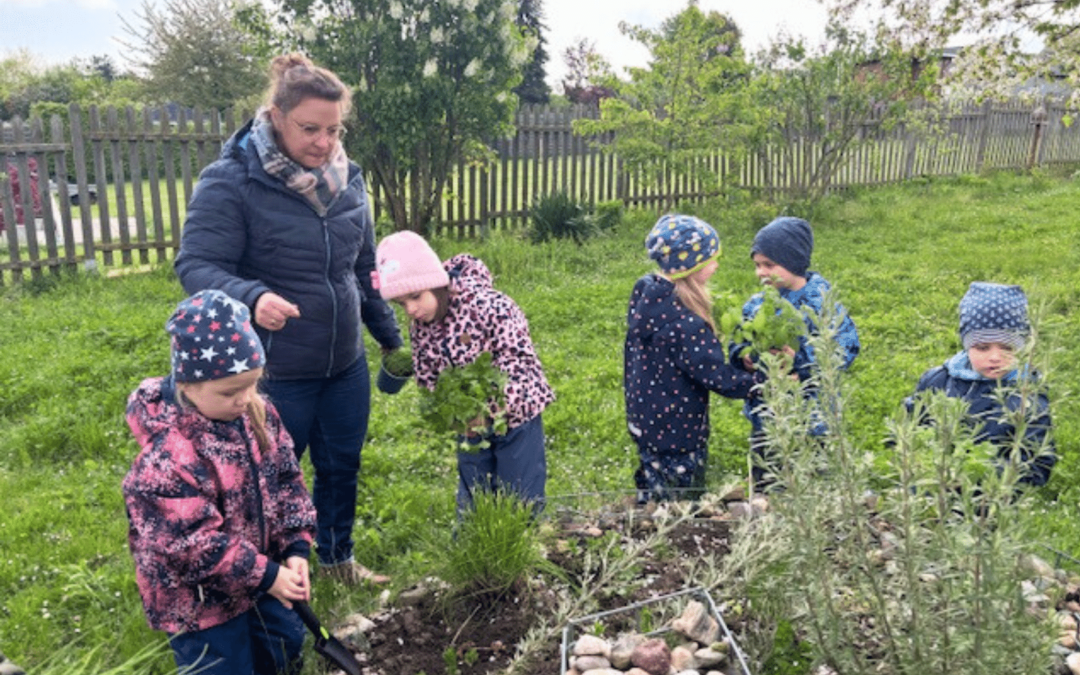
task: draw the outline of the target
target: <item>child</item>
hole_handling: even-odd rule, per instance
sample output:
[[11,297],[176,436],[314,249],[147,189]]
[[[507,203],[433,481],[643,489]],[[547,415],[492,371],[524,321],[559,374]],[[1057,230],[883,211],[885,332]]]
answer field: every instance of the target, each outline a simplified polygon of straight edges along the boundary
[[[750,255],[755,267],[756,275],[762,284],[776,287],[780,296],[798,309],[805,307],[817,314],[823,310],[825,296],[832,286],[819,273],[809,270],[813,248],[813,234],[808,221],[793,217],[778,217],[757,232],[752,244]],[[757,402],[748,399],[744,406],[744,414],[751,423],[750,448],[760,461],[754,461],[751,473],[755,486],[763,489],[773,482],[768,466],[770,456],[762,422],[762,413]],[[839,322],[834,338],[843,354],[843,368],[848,368],[859,353],[860,343],[856,327],[842,305],[837,303],[835,309]],[[804,335],[792,361],[793,371],[802,382],[810,377],[815,358],[813,348]],[[755,367],[746,342],[729,346],[732,364],[750,371]],[[758,292],[743,306],[743,320],[752,319],[762,306],[764,295]],[[826,432],[824,425],[818,424],[812,435],[819,436]],[[814,389],[806,388],[806,397],[816,396]],[[807,330],[814,331],[813,322],[807,317]]]
[[[975,438],[976,443],[988,442],[996,447],[1000,461],[1007,462],[1017,431],[1006,419],[998,389],[1015,385],[1022,376],[1017,368],[1014,352],[1022,348],[1029,330],[1026,295],[1019,286],[973,281],[960,303],[959,331],[963,349],[944,363],[925,372],[917,383],[916,392],[939,390],[968,402],[968,414],[971,424],[981,424]],[[1021,450],[1020,483],[1038,487],[1046,483],[1056,462],[1054,444],[1047,437],[1051,429],[1048,399],[1040,392],[1025,432],[1025,442]],[[1011,393],[1004,400],[1010,412],[1021,406],[1021,397]],[[914,397],[907,397],[905,404],[909,411],[914,410]]]
[[181,302],[165,327],[171,338],[171,371],[169,376],[145,379],[129,398],[126,420],[142,448],[122,484],[129,521],[129,546],[135,560],[137,581],[149,625],[168,634],[178,668],[210,674],[299,673],[304,629],[290,602],[310,598],[308,557],[315,530],[315,512],[289,438],[276,411],[257,391],[265,354],[246,306],[221,292],[208,289]]
[[506,395],[507,431],[502,435],[489,435],[489,447],[473,452],[457,452],[459,483],[457,497],[459,514],[471,508],[473,491],[505,489],[518,495],[538,512],[544,507],[546,475],[545,441],[541,413],[554,398],[532,344],[526,318],[512,299],[492,287],[492,275],[482,261],[463,253],[442,263],[427,242],[414,232],[402,231],[384,238],[377,247],[376,256],[381,296],[402,306],[410,319],[410,339],[416,380],[419,385],[433,390],[440,373],[447,368],[471,364],[482,352],[492,353],[494,365],[507,375]]
[[709,438],[709,391],[731,398],[751,398],[753,388],[762,381],[762,375],[742,372],[728,365],[716,334],[707,282],[717,269],[721,246],[716,231],[707,223],[693,216],[672,214],[661,216],[644,241],[650,257],[658,263],[661,271],[647,274],[636,282],[630,298],[627,317],[628,329],[624,350],[624,392],[628,430],[638,447],[639,465],[634,476],[639,503],[677,496],[697,497],[704,490]]

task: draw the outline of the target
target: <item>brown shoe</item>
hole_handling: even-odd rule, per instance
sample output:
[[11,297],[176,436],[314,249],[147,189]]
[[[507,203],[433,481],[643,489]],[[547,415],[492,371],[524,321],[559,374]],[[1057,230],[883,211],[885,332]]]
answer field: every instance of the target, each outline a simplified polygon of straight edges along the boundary
[[320,571],[332,579],[348,586],[355,586],[365,584],[379,585],[388,583],[391,579],[387,576],[376,573],[354,560],[351,560],[343,563],[320,567]]

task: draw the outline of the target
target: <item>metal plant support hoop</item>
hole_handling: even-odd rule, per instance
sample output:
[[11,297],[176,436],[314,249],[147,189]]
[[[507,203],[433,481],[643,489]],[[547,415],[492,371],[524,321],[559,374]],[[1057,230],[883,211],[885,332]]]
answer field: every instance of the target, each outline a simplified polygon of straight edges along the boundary
[[[717,621],[723,634],[731,648],[731,656],[738,665],[742,675],[752,675],[747,665],[745,657],[708,591],[701,587],[695,587],[632,604],[619,608],[576,618],[568,621],[563,630],[560,654],[561,660],[561,674],[565,675],[569,669],[569,656],[577,635],[577,628],[582,625],[591,624],[601,619],[621,614],[636,613],[645,608],[685,596],[702,602]],[[668,625],[659,629],[644,634],[650,637],[659,635],[672,631]]]

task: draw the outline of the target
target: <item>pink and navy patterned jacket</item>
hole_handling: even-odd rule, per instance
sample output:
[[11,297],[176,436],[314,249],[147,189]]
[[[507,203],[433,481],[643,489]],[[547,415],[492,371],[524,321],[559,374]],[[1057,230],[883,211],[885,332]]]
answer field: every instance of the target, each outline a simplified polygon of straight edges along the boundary
[[267,431],[273,447],[268,453],[261,452],[247,415],[232,422],[212,421],[193,409],[178,406],[170,378],[145,379],[128,399],[127,423],[142,448],[122,484],[129,521],[129,546],[135,561],[137,581],[150,627],[170,633],[202,630],[217,626],[251,609],[258,594],[270,588],[285,557],[308,556],[315,531],[315,511],[293,449],[293,444],[272,404],[267,403]]
[[414,321],[409,325],[414,366],[418,385],[433,389],[440,373],[448,367],[466,365],[473,362],[482,352],[492,352],[494,365],[507,374],[506,394],[508,427],[512,429],[536,417],[556,398],[545,377],[533,346],[524,314],[512,299],[493,288],[491,273],[481,260],[467,254],[460,254],[442,263],[451,279],[447,312],[442,320],[426,324]]

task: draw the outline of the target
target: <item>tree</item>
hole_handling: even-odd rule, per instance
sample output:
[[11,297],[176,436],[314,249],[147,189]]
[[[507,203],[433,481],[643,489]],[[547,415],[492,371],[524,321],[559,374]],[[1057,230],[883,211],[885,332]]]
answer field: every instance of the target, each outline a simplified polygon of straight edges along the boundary
[[550,100],[551,89],[545,81],[546,73],[545,65],[549,58],[545,47],[546,41],[543,32],[546,27],[543,23],[542,0],[520,0],[516,22],[525,35],[535,38],[536,44],[530,59],[525,65],[521,84],[514,88],[514,92],[523,103],[545,104]]
[[828,191],[833,180],[857,148],[874,143],[897,124],[914,122],[913,114],[923,111],[912,104],[932,97],[939,73],[935,62],[922,53],[881,47],[865,34],[829,24],[825,41],[812,50],[803,38],[782,37],[761,55],[753,85],[754,97],[761,107],[752,145],[762,165],[772,167],[774,175],[798,177],[799,192],[789,194],[792,199],[810,207]]
[[259,52],[237,22],[237,8],[228,0],[143,0],[140,12],[136,10],[137,26],[122,17],[123,25],[131,40],[123,44],[131,50],[130,64],[146,73],[148,94],[158,101],[223,110],[241,99],[261,90],[265,86],[267,55]]
[[509,134],[517,101],[511,90],[521,82],[522,68],[533,52],[536,38],[524,36],[515,23],[517,0],[277,0],[284,29],[289,38],[321,64],[332,69],[357,88],[354,98],[355,114],[346,147],[382,187],[395,228],[424,232],[439,214],[447,178],[457,160],[483,160],[489,153],[485,141],[498,134]]
[[[1012,94],[1027,79],[1034,77],[1065,79],[1075,90],[1080,83],[1080,0],[933,0],[824,0],[834,21],[845,22],[872,17],[870,24],[878,42],[900,50],[919,50],[926,53],[939,52],[946,47],[976,40],[962,49],[945,82],[956,95],[974,94],[979,96]],[[1080,96],[1073,93],[1074,105]]]
[[564,50],[563,55],[568,71],[562,82],[564,93],[569,102],[583,104],[598,104],[600,100],[614,95],[614,89],[600,84],[614,78],[614,74],[608,61],[595,50],[595,43],[580,37],[574,44]]
[[619,27],[627,34],[647,47],[652,56],[649,68],[629,68],[630,81],[608,80],[618,96],[601,101],[599,120],[577,120],[574,124],[575,131],[584,134],[616,133],[607,149],[616,152],[628,167],[655,183],[670,174],[677,176],[692,173],[703,178],[709,178],[699,160],[702,149],[717,150],[723,149],[736,156],[744,151],[749,129],[755,119],[756,104],[749,95],[749,67],[734,36],[738,35],[729,18],[717,12],[704,13],[698,9],[696,0],[691,0],[686,7],[657,30],[623,24]]

